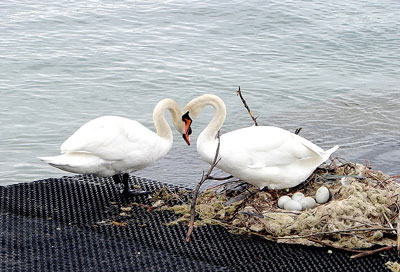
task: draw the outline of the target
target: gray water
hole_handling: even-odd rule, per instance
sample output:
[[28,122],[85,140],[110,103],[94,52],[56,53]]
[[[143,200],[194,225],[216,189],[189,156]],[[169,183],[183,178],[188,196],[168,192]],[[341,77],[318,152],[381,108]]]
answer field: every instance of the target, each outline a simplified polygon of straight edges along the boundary
[[[335,154],[349,160],[361,162],[369,161],[372,166],[392,174],[400,174],[400,4],[399,0],[283,1],[147,1],[55,0],[21,1],[2,0],[0,6],[0,183],[4,185],[72,174],[51,167],[38,160],[36,156],[57,155],[62,142],[86,121],[102,115],[118,115],[134,119],[154,130],[152,123],[152,109],[161,98],[169,97],[175,99],[182,107],[191,99],[203,93],[216,93],[226,102],[228,114],[222,133],[253,124],[235,93],[240,84],[246,100],[261,124],[278,126],[293,131],[298,127],[302,127],[301,135],[324,148],[339,144],[342,148]],[[153,166],[136,173],[137,175],[172,183],[193,185],[199,181],[202,171],[209,167],[197,157],[195,143],[188,147],[175,131],[175,142],[170,152]],[[192,142],[211,118],[212,110],[208,109],[194,121]]]

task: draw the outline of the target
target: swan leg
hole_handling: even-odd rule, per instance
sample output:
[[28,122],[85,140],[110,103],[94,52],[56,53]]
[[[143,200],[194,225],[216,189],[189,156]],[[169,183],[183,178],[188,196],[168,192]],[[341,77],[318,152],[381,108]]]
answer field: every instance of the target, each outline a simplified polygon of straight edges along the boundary
[[127,173],[123,173],[125,174],[119,174],[112,176],[113,179],[116,184],[121,183],[123,184],[123,189],[121,193],[122,196],[127,197],[135,196],[146,195],[151,194],[151,192],[139,190],[129,190],[129,174]]

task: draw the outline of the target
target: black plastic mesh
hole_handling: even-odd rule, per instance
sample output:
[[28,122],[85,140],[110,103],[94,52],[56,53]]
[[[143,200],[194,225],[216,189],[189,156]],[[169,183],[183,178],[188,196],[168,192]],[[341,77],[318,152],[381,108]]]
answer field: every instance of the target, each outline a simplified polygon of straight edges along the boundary
[[[167,226],[164,224],[176,218],[171,212],[149,211],[142,207],[134,207],[130,217],[125,218],[126,227],[98,223],[119,217],[117,209],[113,209],[111,203],[123,201],[119,196],[119,188],[109,179],[90,176],[75,176],[58,179],[49,179],[26,184],[19,184],[0,188],[0,271],[242,271],[384,271],[386,261],[400,261],[395,249],[374,256],[357,259],[350,259],[349,254],[336,251],[328,254],[328,249],[295,245],[278,244],[258,238],[231,234],[222,228],[215,226],[200,227],[195,229],[190,243],[185,243],[186,225]],[[155,190],[161,187],[160,183],[132,176],[131,181],[146,190]],[[146,196],[136,197],[137,202],[149,204]]]

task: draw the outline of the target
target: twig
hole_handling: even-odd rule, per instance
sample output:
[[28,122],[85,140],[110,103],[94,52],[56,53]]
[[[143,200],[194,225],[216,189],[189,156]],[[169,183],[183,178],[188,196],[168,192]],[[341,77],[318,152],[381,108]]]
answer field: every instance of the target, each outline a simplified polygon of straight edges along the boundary
[[208,190],[213,190],[217,191],[219,188],[224,186],[230,183],[237,183],[237,180],[231,180],[229,181],[228,181],[224,183],[220,183],[207,189]]
[[307,240],[320,244],[324,246],[334,248],[334,249],[346,251],[356,253],[360,253],[365,252],[361,250],[345,248],[333,245],[316,239],[312,238],[308,238]]
[[388,247],[383,247],[373,250],[364,251],[360,253],[353,255],[350,257],[351,259],[367,256],[372,255],[379,252],[390,250],[394,247],[392,246],[386,246]]
[[333,248],[339,250],[355,253],[358,253],[349,257],[352,259],[361,257],[366,256],[372,255],[379,252],[390,250],[394,247],[392,246],[383,247],[373,250],[364,250],[352,249],[336,246],[316,239],[310,238],[308,238],[308,240],[320,244],[324,246]]
[[400,215],[399,213],[397,224],[397,250],[399,254],[400,252]]
[[342,230],[327,232],[319,232],[313,233],[306,235],[285,236],[283,237],[276,237],[276,239],[294,239],[310,237],[319,235],[323,235],[340,233],[359,232],[364,232],[381,230],[386,231],[391,231],[394,229],[390,228],[366,228],[364,229],[351,229]]
[[[357,220],[353,218],[345,217],[341,217],[341,219],[345,220],[354,221],[352,222],[357,222],[370,227],[374,227],[374,225],[372,225],[368,223],[358,220]],[[375,226],[379,226],[380,225],[375,224]],[[394,226],[390,225],[391,228],[394,228],[392,227]],[[385,215],[384,212],[383,214]]]
[[[384,213],[386,212],[381,213],[383,214],[383,216],[387,222],[389,226],[390,227],[394,229],[394,227],[393,226],[390,221],[386,214]],[[396,234],[396,231],[394,230],[393,233],[394,234]],[[398,231],[397,232],[398,234]]]
[[249,215],[250,216],[259,218],[264,219],[265,217],[265,216],[261,214],[257,214],[243,211],[238,213],[246,215]]
[[191,216],[189,224],[189,228],[187,232],[186,239],[187,243],[188,242],[190,241],[190,237],[193,230],[194,225],[195,213],[195,208],[198,195],[201,185],[205,182],[212,172],[214,168],[218,163],[221,159],[218,159],[220,144],[220,132],[219,130],[217,134],[218,142],[218,143],[214,159],[207,173],[204,176],[204,172],[201,180],[197,185],[194,191],[193,192],[193,196],[191,204]]
[[241,99],[242,102],[247,110],[255,125],[256,126],[258,126],[256,119],[253,115],[251,111],[243,97],[241,93],[241,90],[239,85],[239,88],[237,92],[237,95],[239,95]]
[[268,213],[276,213],[289,214],[298,215],[302,213],[299,211],[286,211],[275,209],[270,209],[263,212]]
[[231,178],[233,178],[233,176],[231,175],[224,177],[218,177],[208,176],[207,179],[212,180],[217,180],[221,181],[223,180],[227,180]]

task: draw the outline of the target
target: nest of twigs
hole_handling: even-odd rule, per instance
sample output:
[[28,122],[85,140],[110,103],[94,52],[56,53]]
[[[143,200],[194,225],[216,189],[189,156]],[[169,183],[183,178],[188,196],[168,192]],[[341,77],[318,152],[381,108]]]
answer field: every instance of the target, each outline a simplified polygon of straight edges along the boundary
[[[320,245],[357,252],[357,249],[364,249],[379,245],[383,245],[389,248],[396,245],[398,239],[397,230],[399,211],[399,200],[400,186],[395,177],[390,177],[379,171],[373,171],[366,165],[356,164],[336,159],[329,164],[325,164],[320,167],[301,185],[287,190],[278,190],[260,191],[256,188],[244,183],[234,182],[228,182],[206,190],[199,195],[196,205],[196,215],[195,226],[210,224],[220,225],[235,233],[256,235],[277,242]],[[298,212],[293,212],[277,208],[277,199],[283,195],[291,195],[296,192],[301,192],[308,196],[314,196],[317,189],[323,185],[329,189],[331,197],[327,203],[318,205],[314,208]],[[155,194],[154,199],[155,207],[173,211],[181,217],[170,223],[189,222],[191,209],[189,202],[175,202],[170,199],[183,199],[184,195],[170,194],[164,189],[160,192]]]

